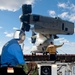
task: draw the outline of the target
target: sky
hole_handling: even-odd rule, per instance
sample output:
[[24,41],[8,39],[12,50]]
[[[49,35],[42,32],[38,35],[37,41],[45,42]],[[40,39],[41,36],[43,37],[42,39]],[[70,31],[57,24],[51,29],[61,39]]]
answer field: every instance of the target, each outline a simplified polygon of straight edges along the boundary
[[[32,14],[37,14],[45,16],[56,17],[60,17],[61,19],[70,21],[74,23],[75,23],[75,0],[0,0],[0,53],[1,55],[2,48],[4,44],[8,41],[13,38],[13,33],[18,29],[20,29],[21,25],[21,23],[19,17],[22,13],[22,8],[20,7],[24,4],[31,4],[32,6]],[[72,35],[58,35],[59,37],[59,39],[54,40],[54,43],[57,45],[62,44],[64,41],[64,46],[58,49],[57,50],[59,54],[75,54],[75,24],[74,27],[74,34]],[[23,52],[25,54],[31,54],[31,49],[33,45],[32,43],[31,45],[31,38],[30,40],[31,35],[31,31],[27,32],[26,33],[26,38],[24,42],[24,46],[25,44]]]

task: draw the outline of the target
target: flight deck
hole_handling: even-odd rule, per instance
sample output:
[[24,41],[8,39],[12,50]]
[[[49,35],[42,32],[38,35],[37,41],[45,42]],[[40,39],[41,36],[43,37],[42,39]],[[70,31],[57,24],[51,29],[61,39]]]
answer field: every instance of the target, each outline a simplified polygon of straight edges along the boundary
[[[49,55],[24,55],[25,61],[52,61],[49,59]],[[56,58],[56,62],[62,62],[60,63],[65,62],[75,62],[75,54],[58,54]]]

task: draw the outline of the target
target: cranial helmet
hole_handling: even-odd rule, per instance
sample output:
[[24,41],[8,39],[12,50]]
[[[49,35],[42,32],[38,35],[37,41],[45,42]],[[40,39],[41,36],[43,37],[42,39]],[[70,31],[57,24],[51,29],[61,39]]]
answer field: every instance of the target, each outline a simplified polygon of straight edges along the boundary
[[25,33],[21,30],[16,30],[14,34],[13,38],[19,40],[21,39],[23,33],[25,36]]

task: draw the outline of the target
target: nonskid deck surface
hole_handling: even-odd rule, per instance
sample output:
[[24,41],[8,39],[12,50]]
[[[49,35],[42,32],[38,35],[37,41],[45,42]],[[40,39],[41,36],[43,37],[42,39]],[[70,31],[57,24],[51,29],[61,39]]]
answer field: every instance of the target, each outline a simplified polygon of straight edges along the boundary
[[[51,61],[49,57],[49,55],[24,55],[25,60],[28,61]],[[75,55],[73,54],[58,54],[56,60],[56,61],[61,62],[75,62]]]

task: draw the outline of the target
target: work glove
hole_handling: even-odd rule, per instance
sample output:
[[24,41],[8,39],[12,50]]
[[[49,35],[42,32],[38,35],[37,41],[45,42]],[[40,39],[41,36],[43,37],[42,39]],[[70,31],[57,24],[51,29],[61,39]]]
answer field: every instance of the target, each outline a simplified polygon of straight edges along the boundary
[[27,64],[20,64],[15,67],[17,67],[22,68],[25,73],[27,74],[28,72],[28,68]]

